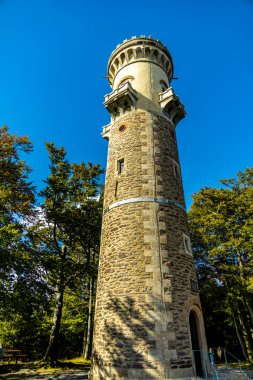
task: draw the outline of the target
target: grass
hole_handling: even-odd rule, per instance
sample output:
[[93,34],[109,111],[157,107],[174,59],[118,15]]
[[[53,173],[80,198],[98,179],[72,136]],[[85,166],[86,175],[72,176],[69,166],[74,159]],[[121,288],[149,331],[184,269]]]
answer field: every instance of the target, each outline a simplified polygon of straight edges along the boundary
[[40,373],[44,373],[51,372],[49,373],[55,372],[59,372],[67,370],[88,370],[90,367],[90,360],[86,360],[81,357],[77,357],[79,358],[67,359],[69,360],[63,360],[58,362],[57,367],[52,368],[51,366],[50,368],[50,364],[48,364],[37,362],[37,371]]

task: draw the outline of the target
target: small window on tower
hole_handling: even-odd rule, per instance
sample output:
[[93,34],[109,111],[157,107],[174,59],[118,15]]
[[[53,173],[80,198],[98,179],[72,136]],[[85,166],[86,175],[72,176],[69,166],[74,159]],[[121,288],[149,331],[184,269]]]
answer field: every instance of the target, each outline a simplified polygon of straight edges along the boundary
[[117,197],[118,185],[118,181],[116,181],[115,188],[115,199]]
[[174,160],[173,159],[173,164],[174,174],[177,179],[180,179],[181,177],[179,164]]
[[119,132],[124,132],[126,130],[126,126],[125,125],[121,125],[119,128]]
[[184,234],[183,235],[184,244],[185,252],[188,254],[192,255],[192,251],[191,246],[190,237]]
[[118,159],[118,166],[117,164],[118,173],[120,174],[124,172],[124,159],[120,159],[119,161]]
[[190,281],[191,285],[191,290],[194,292],[198,292],[198,285],[197,281],[193,280]]

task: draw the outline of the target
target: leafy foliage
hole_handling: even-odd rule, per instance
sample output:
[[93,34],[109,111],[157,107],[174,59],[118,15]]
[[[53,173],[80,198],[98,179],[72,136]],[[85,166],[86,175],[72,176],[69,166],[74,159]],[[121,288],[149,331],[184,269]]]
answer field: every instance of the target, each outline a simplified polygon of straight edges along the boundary
[[98,165],[89,164],[70,164],[66,157],[66,152],[64,148],[57,148],[52,142],[45,145],[49,153],[50,163],[50,175],[45,182],[46,186],[40,194],[44,199],[44,203],[40,205],[41,215],[29,229],[29,234],[32,244],[31,249],[39,260],[39,265],[43,268],[47,282],[52,288],[54,293],[53,314],[52,326],[47,350],[44,359],[49,359],[52,364],[56,364],[60,349],[60,332],[64,300],[66,297],[65,293],[66,287],[71,291],[77,291],[85,275],[93,270],[91,258],[94,252],[98,252],[101,221],[102,206],[97,197],[100,189],[98,179],[102,171]]
[[17,134],[10,134],[8,128],[5,126],[0,129],[0,264],[0,341],[5,347],[18,345],[22,342],[23,347],[31,352],[38,349],[34,343],[36,341],[39,345],[40,339],[31,341],[30,334],[34,333],[34,337],[38,337],[38,330],[39,322],[46,311],[48,303],[47,295],[47,287],[45,282],[41,280],[39,269],[32,260],[28,253],[28,245],[27,226],[30,219],[34,216],[35,198],[35,190],[29,179],[30,168],[21,158],[21,154],[32,152],[32,145],[28,138],[24,136],[19,137]]
[[36,192],[29,179],[30,168],[21,157],[32,151],[32,145],[27,137],[10,134],[6,126],[0,130],[0,343],[7,348],[21,348],[29,353],[30,358],[42,357],[45,352],[52,362],[57,360],[58,355],[65,356],[80,354],[82,348],[84,331],[88,322],[89,294],[89,286],[90,278],[96,279],[102,208],[102,198],[97,197],[100,193],[99,176],[102,171],[97,164],[71,164],[67,161],[65,148],[56,148],[52,143],[47,144],[50,160],[50,174],[40,195],[44,202],[38,206],[36,202]]
[[[237,179],[225,179],[220,181],[224,187],[218,189],[212,188],[204,188],[193,196],[194,201],[189,213],[189,219],[195,258],[200,281],[205,293],[213,298],[213,308],[224,316],[227,325],[234,325],[241,347],[246,358],[251,361],[253,360],[253,338],[252,279],[253,262],[252,258],[253,228],[253,169],[247,169],[243,172],[239,172]],[[208,305],[204,303],[208,309],[207,315],[213,314]]]

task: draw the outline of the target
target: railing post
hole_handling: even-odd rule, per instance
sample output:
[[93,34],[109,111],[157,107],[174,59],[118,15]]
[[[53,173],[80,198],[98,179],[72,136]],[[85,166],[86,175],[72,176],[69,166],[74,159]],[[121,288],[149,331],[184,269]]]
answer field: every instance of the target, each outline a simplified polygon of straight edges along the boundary
[[[232,354],[224,349],[224,354],[225,360],[227,356],[226,354],[227,354],[229,355],[237,361],[240,373],[242,372],[241,361],[236,357]],[[226,359],[226,364],[227,364],[227,360]]]

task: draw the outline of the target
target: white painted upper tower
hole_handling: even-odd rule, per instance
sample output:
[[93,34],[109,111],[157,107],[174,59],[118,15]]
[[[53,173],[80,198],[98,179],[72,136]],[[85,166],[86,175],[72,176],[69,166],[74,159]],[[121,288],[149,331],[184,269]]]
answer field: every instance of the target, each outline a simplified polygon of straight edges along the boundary
[[[111,55],[108,63],[107,74],[110,85],[113,91],[109,94],[105,96],[105,106],[111,114],[111,121],[114,122],[129,113],[135,110],[144,110],[161,114],[170,119],[175,126],[184,117],[185,113],[184,108],[170,86],[170,83],[173,78],[173,62],[170,54],[168,50],[161,42],[150,37],[141,36],[140,38],[133,37],[131,40],[125,40],[122,44],[118,45]],[[105,128],[105,133],[104,137],[106,138],[110,128]]]

